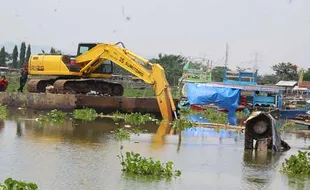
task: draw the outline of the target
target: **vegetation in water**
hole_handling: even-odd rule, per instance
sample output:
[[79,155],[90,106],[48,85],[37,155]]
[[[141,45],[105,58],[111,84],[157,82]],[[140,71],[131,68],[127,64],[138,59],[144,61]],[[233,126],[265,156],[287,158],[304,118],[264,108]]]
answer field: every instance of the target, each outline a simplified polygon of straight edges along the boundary
[[220,112],[214,109],[208,109],[203,111],[202,110],[202,114],[201,112],[202,117],[210,121],[211,123],[226,124],[228,123],[227,114],[223,112]]
[[284,124],[279,127],[279,132],[281,133],[285,131],[291,130],[295,130],[296,128],[296,124],[292,121],[286,121]]
[[129,113],[124,114],[117,111],[118,112],[113,113],[113,117],[112,117],[115,122],[117,122],[121,120],[123,120],[127,123],[136,126],[147,123],[148,122],[157,121],[157,120],[154,116],[150,114],[132,113],[127,114]]
[[0,105],[0,119],[5,119],[7,116],[7,106],[5,105]]
[[172,124],[172,125],[175,130],[182,131],[193,127],[193,123],[188,120],[189,119],[183,118],[179,118],[181,119],[175,119]]
[[38,121],[39,119],[40,124],[50,123],[51,124],[60,124],[64,123],[65,119],[67,114],[65,112],[57,110],[58,109],[54,109],[52,110],[48,113],[45,115],[40,115]]
[[228,113],[221,112],[216,110],[212,108],[208,108],[205,110],[197,111],[195,110],[185,109],[184,108],[180,110],[180,115],[184,117],[186,117],[192,115],[197,115],[199,114],[203,120],[204,119],[209,120],[211,123],[226,124],[228,123],[227,114]]
[[148,176],[165,177],[167,178],[180,176],[182,171],[178,170],[174,170],[173,167],[173,162],[162,163],[159,161],[157,161],[152,158],[146,158],[142,157],[139,153],[130,152],[126,152],[125,157],[122,153],[122,151],[123,147],[121,145],[121,152],[119,156],[118,154],[118,157],[122,166],[122,171],[129,174],[132,174],[140,176]]
[[34,183],[22,181],[15,180],[11,178],[7,178],[2,185],[1,183],[0,186],[0,190],[37,190],[38,188],[38,186]]
[[78,109],[74,110],[74,119],[77,119],[85,121],[91,121],[95,120],[97,116],[97,112],[94,109],[90,108],[86,108],[82,109]]
[[114,133],[116,139],[119,140],[129,140],[130,138],[130,134],[131,134],[129,130],[127,130],[124,128],[117,128]]
[[114,135],[117,140],[129,140],[130,138],[130,134],[136,134],[138,135],[143,132],[142,129],[137,126],[132,127],[130,126],[126,127],[127,128],[123,127],[119,127],[114,131]]
[[306,151],[300,151],[299,149],[298,154],[299,155],[291,155],[289,159],[285,159],[285,160],[282,164],[282,166],[281,171],[288,174],[302,175],[310,177],[310,152]]

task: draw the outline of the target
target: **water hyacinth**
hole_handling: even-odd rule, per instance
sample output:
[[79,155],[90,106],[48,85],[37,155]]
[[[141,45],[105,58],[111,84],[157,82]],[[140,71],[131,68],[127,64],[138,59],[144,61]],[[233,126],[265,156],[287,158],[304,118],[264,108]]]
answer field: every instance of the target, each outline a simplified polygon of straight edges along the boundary
[[7,116],[7,106],[5,105],[0,105],[0,119],[5,119]]
[[48,123],[53,124],[63,124],[65,120],[67,114],[65,112],[57,110],[58,109],[54,109],[52,110],[48,113],[45,115],[40,115],[40,118],[39,116],[38,121],[42,124]]
[[[140,155],[140,154],[132,152],[126,152],[125,157],[124,159],[124,156],[121,151],[121,155],[118,155],[118,157],[122,166],[122,171],[129,174],[132,174],[140,176],[152,176],[168,178],[172,177],[176,177],[181,175],[181,171],[179,170],[174,170],[173,167],[173,162],[162,163],[159,161],[157,161],[152,158],[145,158]],[[122,151],[123,147],[121,147]]]
[[281,171],[288,174],[302,175],[310,177],[310,152],[306,151],[300,151],[299,149],[298,154],[299,155],[291,155],[289,159],[285,159],[285,160],[282,164],[282,166]]
[[38,188],[37,184],[28,182],[15,180],[11,178],[7,178],[4,182],[4,184],[0,184],[0,190],[37,190]]

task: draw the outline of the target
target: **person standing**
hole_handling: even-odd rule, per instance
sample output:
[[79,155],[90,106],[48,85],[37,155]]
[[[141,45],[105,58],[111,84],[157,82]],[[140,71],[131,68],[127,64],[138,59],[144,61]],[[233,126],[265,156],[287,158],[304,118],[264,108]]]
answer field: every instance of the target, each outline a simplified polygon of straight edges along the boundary
[[23,92],[23,89],[27,81],[28,77],[28,69],[27,64],[26,62],[23,66],[23,68],[21,70],[20,75],[21,73],[20,80],[20,86],[18,90],[18,92]]

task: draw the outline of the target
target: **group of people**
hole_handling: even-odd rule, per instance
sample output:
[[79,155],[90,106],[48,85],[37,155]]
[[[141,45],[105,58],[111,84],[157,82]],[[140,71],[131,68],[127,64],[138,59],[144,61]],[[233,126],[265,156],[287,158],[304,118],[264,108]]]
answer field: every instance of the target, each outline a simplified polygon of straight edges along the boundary
[[[20,86],[17,91],[19,92],[23,92],[23,89],[27,81],[28,77],[28,70],[27,63],[25,63],[22,68],[20,72]],[[8,82],[7,78],[5,76],[1,76],[0,81],[0,92],[2,92],[6,91],[7,88],[9,83]]]

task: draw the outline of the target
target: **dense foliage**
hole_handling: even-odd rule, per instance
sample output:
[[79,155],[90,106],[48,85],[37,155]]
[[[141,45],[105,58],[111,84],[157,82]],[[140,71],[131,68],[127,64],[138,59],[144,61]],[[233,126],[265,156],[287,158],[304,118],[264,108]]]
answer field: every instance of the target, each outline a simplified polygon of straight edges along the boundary
[[272,68],[274,70],[276,74],[280,79],[281,80],[287,80],[285,81],[294,80],[298,80],[298,77],[297,66],[289,62],[287,63],[281,62],[283,63],[276,64],[278,65],[273,65]]
[[8,66],[14,68],[21,68],[24,63],[28,61],[31,55],[31,47],[29,43],[27,48],[25,42],[22,42],[20,48],[20,54],[18,51],[18,47],[15,45],[13,49],[12,53],[6,52],[6,51],[5,47],[2,47],[0,51],[0,66]]
[[154,58],[149,61],[151,62],[160,64],[165,70],[166,77],[170,85],[177,85],[179,78],[181,78],[183,74],[183,68],[187,60],[186,59],[186,58],[180,55],[164,54],[160,54],[159,53],[158,58]]

